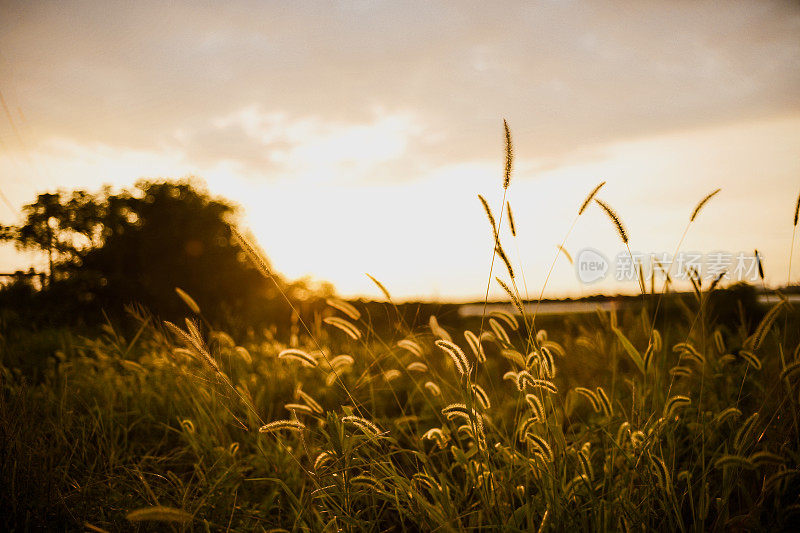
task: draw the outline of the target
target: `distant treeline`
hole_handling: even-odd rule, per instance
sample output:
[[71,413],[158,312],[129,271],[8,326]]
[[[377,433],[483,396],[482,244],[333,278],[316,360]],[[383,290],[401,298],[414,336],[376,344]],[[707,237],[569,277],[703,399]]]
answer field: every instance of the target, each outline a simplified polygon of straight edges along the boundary
[[[22,248],[46,252],[49,262],[47,276],[20,275],[0,290],[0,318],[5,326],[36,327],[92,327],[110,320],[124,320],[125,307],[136,303],[159,319],[180,320],[189,311],[175,289],[183,290],[198,304],[205,319],[216,326],[242,333],[273,325],[281,332],[292,324],[292,306],[305,318],[325,313],[325,299],[335,294],[330,284],[311,284],[303,280],[290,282],[271,272],[267,278],[252,263],[230,233],[238,209],[227,200],[212,197],[189,181],[141,181],[132,189],[114,193],[108,188],[95,195],[86,191],[58,192],[38,195],[36,201],[24,207],[24,219],[21,225],[0,227],[0,237]],[[744,316],[759,314],[754,287],[742,284],[701,294],[671,294],[658,303],[658,295],[613,297],[617,301],[654,310],[657,304],[662,318],[682,313],[689,299],[703,299],[705,311],[722,323],[734,324]],[[437,303],[402,303],[392,307],[382,302],[360,302],[375,330],[383,333],[399,324],[423,326],[433,314],[445,325],[460,327],[475,321],[459,316],[459,304]],[[603,301],[609,297],[597,295],[582,301]],[[551,318],[541,317],[539,324],[546,324]],[[270,266],[265,258],[262,271]]]

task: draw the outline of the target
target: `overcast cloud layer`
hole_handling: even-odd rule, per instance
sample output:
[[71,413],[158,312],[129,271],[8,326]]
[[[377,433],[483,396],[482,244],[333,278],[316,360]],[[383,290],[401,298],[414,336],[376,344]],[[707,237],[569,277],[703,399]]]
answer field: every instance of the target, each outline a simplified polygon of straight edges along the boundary
[[[103,180],[129,186],[135,176],[201,173],[211,188],[252,210],[248,197],[348,187],[353,210],[377,201],[373,188],[387,186],[425,196],[444,191],[445,175],[462,168],[470,197],[491,188],[502,163],[501,119],[510,119],[519,158],[515,180],[547,183],[547,176],[581,165],[601,165],[561,180],[576,202],[601,177],[614,184],[613,153],[659,138],[678,143],[702,132],[719,131],[703,143],[739,130],[754,158],[767,157],[753,147],[780,146],[780,155],[754,165],[777,197],[797,195],[797,127],[800,114],[800,4],[793,1],[670,2],[549,1],[499,4],[483,2],[349,2],[291,3],[235,2],[210,6],[197,3],[3,2],[0,7],[0,87],[16,130],[5,115],[0,122],[0,184],[15,207],[31,200],[33,190],[95,186]],[[675,177],[688,183],[690,194],[640,176],[618,172],[619,209],[641,205],[646,190],[660,191],[665,202],[694,203],[696,191],[731,185],[730,208],[746,195],[768,209],[776,197],[762,188],[748,195],[743,175]],[[424,278],[405,293],[463,295],[481,292]],[[351,293],[365,293],[367,285],[347,281],[322,267],[294,265],[285,270],[330,278]],[[278,266],[291,251],[288,243],[267,248]],[[427,190],[416,182],[436,183],[442,178],[442,188]],[[474,265],[476,279],[486,274],[483,263]],[[448,238],[466,242],[456,226]],[[473,204],[452,207],[473,214]],[[545,245],[560,241],[561,227]],[[90,174],[105,164],[106,175]],[[683,146],[687,155],[700,142]],[[602,168],[612,175],[589,175]],[[14,220],[8,209],[3,220]]]

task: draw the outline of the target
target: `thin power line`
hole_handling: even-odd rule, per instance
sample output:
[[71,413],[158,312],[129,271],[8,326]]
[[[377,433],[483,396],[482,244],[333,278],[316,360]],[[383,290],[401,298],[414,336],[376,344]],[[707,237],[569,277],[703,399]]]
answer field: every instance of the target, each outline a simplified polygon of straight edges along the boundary
[[5,99],[1,90],[0,91],[0,104],[2,106],[8,121],[22,149],[24,157],[31,169],[37,176],[40,182],[45,178],[38,167],[32,159],[30,155],[30,151],[27,146],[22,136],[6,103]]
[[2,190],[0,190],[0,198],[6,205],[14,214],[18,214],[17,210],[12,204]]

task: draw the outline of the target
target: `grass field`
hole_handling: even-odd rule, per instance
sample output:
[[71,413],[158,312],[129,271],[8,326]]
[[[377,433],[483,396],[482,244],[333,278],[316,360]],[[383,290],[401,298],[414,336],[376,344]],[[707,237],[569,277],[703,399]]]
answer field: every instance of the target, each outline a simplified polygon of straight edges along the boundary
[[[236,339],[210,326],[190,295],[177,291],[187,304],[186,324],[163,323],[140,309],[130,309],[134,332],[124,335],[109,323],[101,334],[87,338],[65,331],[57,342],[61,347],[34,381],[3,355],[0,401],[0,520],[8,529],[275,531],[462,531],[484,529],[509,531],[790,530],[800,527],[799,345],[797,312],[779,295],[768,309],[752,309],[728,300],[714,301],[717,283],[705,287],[696,279],[694,293],[662,300],[659,294],[642,294],[641,303],[613,312],[535,320],[530,314],[495,313],[468,321],[432,315],[412,320],[391,303],[389,291],[379,317],[351,303],[331,299],[323,312],[296,317],[292,331],[263,330]],[[520,304],[513,271],[497,238],[497,264],[506,263],[508,283],[498,279],[513,303]],[[624,243],[628,239],[617,215],[603,204]],[[258,263],[257,253],[241,238],[243,248]],[[5,332],[3,346],[20,332]],[[497,222],[485,206],[496,236]]]
[[717,328],[704,318],[702,292],[695,321],[653,331],[653,344],[645,347],[651,327],[644,313],[560,319],[563,326],[528,337],[518,317],[492,316],[478,353],[474,336],[435,323],[410,329],[399,323],[396,338],[378,338],[357,310],[339,302],[292,345],[270,338],[269,332],[237,343],[225,333],[207,330],[190,319],[184,327],[162,326],[140,313],[141,331],[125,340],[110,327],[99,339],[74,339],[68,352],[59,352],[42,382],[34,384],[5,366],[0,407],[4,521],[18,527],[133,529],[166,520],[176,529],[245,530],[463,530],[492,527],[509,530],[712,529],[786,529],[798,521],[798,360],[783,338],[798,342],[796,331],[786,336],[784,304],[777,304],[756,324]]

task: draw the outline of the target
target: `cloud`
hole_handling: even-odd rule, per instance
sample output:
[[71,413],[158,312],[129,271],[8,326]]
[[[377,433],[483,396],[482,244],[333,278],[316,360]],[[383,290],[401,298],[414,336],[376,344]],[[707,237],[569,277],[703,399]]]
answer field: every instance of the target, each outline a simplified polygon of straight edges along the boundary
[[205,127],[188,131],[179,129],[174,135],[177,148],[186,160],[202,165],[212,165],[222,161],[238,165],[244,175],[277,179],[307,180],[311,182],[326,181],[355,181],[381,173],[378,167],[394,164],[405,154],[409,144],[422,138],[424,131],[412,114],[387,114],[377,110],[369,121],[361,123],[326,121],[318,117],[291,117],[284,113],[271,113],[263,111],[259,105],[252,105],[230,114],[212,119]]
[[41,140],[51,136],[70,137],[77,142],[102,142],[138,149],[168,146],[177,130],[186,132],[208,151],[203,155],[189,147],[186,155],[239,161],[273,170],[240,126],[208,127],[213,120],[255,104],[266,113],[358,127],[373,120],[375,107],[392,114],[413,112],[424,127],[438,133],[439,141],[421,146],[422,156],[445,165],[469,157],[494,157],[500,118],[509,118],[519,144],[531,157],[554,157],[590,146],[712,124],[721,124],[800,111],[800,6],[787,2],[662,2],[632,5],[626,2],[541,2],[504,5],[405,3],[272,4],[236,2],[212,8],[189,4],[69,4],[7,3],[0,14],[7,23],[0,44],[5,56],[3,89],[24,109],[31,129]]

